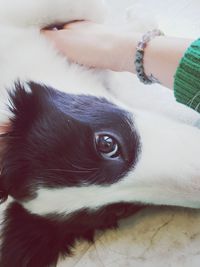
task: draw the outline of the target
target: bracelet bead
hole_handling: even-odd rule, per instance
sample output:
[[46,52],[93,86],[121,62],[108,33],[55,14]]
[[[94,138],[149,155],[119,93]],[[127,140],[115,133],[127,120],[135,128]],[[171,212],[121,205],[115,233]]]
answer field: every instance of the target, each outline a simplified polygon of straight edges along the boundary
[[146,75],[144,69],[144,52],[147,45],[151,40],[157,36],[165,35],[160,31],[161,30],[155,29],[151,31],[149,31],[147,32],[138,43],[136,48],[135,59],[134,63],[135,65],[136,74],[140,81],[145,84],[159,83],[159,82],[152,74],[149,76]]

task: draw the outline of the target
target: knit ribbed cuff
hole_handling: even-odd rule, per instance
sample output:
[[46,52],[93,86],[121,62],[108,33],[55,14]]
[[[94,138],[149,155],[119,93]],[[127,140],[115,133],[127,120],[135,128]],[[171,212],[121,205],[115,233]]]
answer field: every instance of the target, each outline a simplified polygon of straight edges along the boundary
[[177,101],[186,105],[194,109],[199,112],[200,112],[200,39],[194,41],[186,51],[180,62],[174,77],[174,94]]

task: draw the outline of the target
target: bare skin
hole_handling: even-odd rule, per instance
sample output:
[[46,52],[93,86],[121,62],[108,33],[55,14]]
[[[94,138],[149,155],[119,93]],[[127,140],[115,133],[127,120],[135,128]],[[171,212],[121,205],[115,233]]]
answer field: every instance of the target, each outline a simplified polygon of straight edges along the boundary
[[[123,32],[119,32],[117,28],[110,28],[102,24],[98,24],[87,21],[80,21],[66,24],[62,30],[54,31],[47,30],[43,31],[44,35],[51,41],[53,42],[56,48],[70,60],[89,67],[108,69],[116,71],[126,71],[135,73],[135,71],[133,62],[137,44],[141,38],[142,34],[132,32],[127,30]],[[173,85],[174,75],[180,61],[180,60],[188,46],[191,44],[192,40],[165,36],[161,36],[153,39],[147,46],[145,50],[144,63],[145,71],[147,75],[152,74],[165,86],[172,89]]]
[[10,130],[10,124],[9,123],[5,123],[7,124],[0,125],[0,135],[4,135],[4,134],[9,132]]

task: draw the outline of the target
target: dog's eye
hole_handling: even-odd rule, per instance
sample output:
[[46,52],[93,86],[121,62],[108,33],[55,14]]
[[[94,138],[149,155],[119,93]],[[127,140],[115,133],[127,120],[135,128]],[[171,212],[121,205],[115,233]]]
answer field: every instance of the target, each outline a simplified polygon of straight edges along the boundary
[[96,146],[98,151],[103,157],[108,158],[115,158],[119,156],[120,152],[119,145],[117,141],[113,137],[109,135],[105,135],[101,134],[96,136]]

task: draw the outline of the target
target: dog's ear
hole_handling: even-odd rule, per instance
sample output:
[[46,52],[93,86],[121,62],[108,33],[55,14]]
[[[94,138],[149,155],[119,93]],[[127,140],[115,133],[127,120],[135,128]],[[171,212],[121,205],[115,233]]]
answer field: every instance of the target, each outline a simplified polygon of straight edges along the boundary
[[[4,124],[0,125],[0,159],[2,158],[2,154],[4,153],[5,145],[5,137],[10,134],[9,133],[11,130],[11,124],[9,123],[2,123]],[[0,204],[1,204],[7,200],[8,196],[8,195],[4,188],[3,183],[3,178],[1,173],[2,171],[0,168]],[[0,164],[2,164],[1,160],[0,160]]]
[[9,94],[9,108],[12,114],[10,120],[11,124],[12,132],[22,132],[27,130],[34,121],[36,117],[42,113],[42,111],[47,110],[48,103],[46,103],[48,92],[47,88],[43,85],[36,83],[32,82],[26,83],[16,82],[13,90]]
[[0,204],[1,204],[7,200],[8,196],[8,194],[5,190],[1,182],[2,179],[1,174],[0,176]]
[[[21,153],[26,140],[27,140],[27,134],[39,116],[43,117],[43,111],[47,112],[45,106],[48,106],[48,92],[47,87],[45,90],[45,86],[38,84],[32,82],[24,84],[17,82],[12,89],[9,94],[9,108],[11,112],[10,116],[10,120],[8,124],[0,125],[0,203],[4,202],[7,198],[7,195],[16,195],[22,193],[18,191],[19,178],[22,184],[23,177],[26,177],[26,172],[27,168],[23,153]],[[37,127],[35,127],[36,131],[37,133]]]

